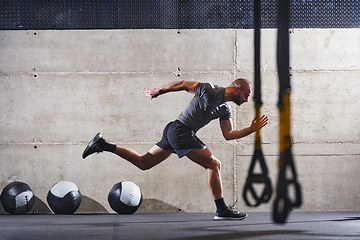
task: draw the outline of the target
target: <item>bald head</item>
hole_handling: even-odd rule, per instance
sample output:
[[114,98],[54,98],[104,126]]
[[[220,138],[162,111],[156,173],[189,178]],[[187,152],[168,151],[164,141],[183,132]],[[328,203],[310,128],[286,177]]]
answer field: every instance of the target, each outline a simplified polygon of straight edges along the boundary
[[252,87],[250,83],[247,79],[243,78],[238,78],[229,85],[231,87],[240,87],[242,89],[247,89],[249,87],[252,91]]
[[248,99],[252,91],[252,87],[250,83],[247,79],[243,78],[238,78],[233,82],[225,89],[229,90],[225,92],[227,101],[231,100],[239,106],[243,103],[248,101]]

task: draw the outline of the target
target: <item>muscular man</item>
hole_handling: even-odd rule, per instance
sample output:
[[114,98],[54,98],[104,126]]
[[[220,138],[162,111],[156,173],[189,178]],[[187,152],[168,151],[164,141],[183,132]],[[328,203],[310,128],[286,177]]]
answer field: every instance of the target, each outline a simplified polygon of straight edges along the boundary
[[[238,139],[247,136],[255,131],[255,118],[249,127],[239,130],[234,129],[231,120],[231,109],[227,102],[234,101],[239,107],[242,103],[247,102],[252,91],[251,85],[247,79],[239,78],[226,88],[208,83],[204,83],[188,81],[178,81],[170,83],[159,88],[145,88],[144,94],[152,100],[165,93],[184,90],[195,95],[184,110],[175,121],[169,123],[164,129],[162,139],[148,151],[145,155],[141,155],[133,150],[108,143],[99,133],[92,139],[84,151],[82,157],[85,158],[91,154],[106,151],[114,153],[130,162],[142,170],[148,170],[166,159],[173,153],[177,154],[179,158],[185,156],[196,163],[202,166],[207,170],[208,182],[217,209],[216,213],[215,220],[241,220],[248,216],[247,214],[236,211],[227,206],[223,198],[223,193],[220,170],[221,168],[221,163],[210,151],[202,141],[196,136],[196,132],[214,119],[220,119],[220,126],[223,135],[226,140]],[[268,123],[268,117],[264,115],[260,118],[261,128]]]

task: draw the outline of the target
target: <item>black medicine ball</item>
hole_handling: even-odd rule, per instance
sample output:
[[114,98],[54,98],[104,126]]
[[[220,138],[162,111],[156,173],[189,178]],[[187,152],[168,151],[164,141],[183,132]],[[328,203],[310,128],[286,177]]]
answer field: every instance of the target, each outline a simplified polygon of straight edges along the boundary
[[16,181],[7,185],[3,190],[0,197],[1,198],[1,202],[5,211],[8,213],[13,214],[24,214],[26,213],[33,207],[35,200],[34,194],[28,184],[22,182]]

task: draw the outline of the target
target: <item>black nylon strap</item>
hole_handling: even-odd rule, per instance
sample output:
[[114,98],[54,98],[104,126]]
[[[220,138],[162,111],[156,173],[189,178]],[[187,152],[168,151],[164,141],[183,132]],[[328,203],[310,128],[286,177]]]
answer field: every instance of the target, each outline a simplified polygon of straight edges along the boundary
[[[279,85],[280,87],[278,108],[279,106],[280,130],[279,143],[280,147],[279,172],[276,193],[276,197],[273,206],[273,220],[277,223],[284,223],[292,207],[299,207],[301,204],[301,191],[299,183],[297,181],[296,171],[291,151],[290,122],[290,85],[289,62],[289,0],[279,0],[278,23],[277,61],[278,65]],[[293,196],[295,196],[292,200],[289,196],[289,189],[293,186]],[[286,174],[291,172],[292,178],[289,178]]]
[[[268,202],[271,197],[272,193],[272,188],[270,179],[268,177],[268,171],[261,148],[260,129],[256,126],[255,149],[251,163],[248,171],[248,175],[247,180],[245,184],[243,192],[243,196],[244,200],[248,206],[255,207],[263,203]],[[261,0],[254,0],[254,21],[255,25],[254,36],[254,47],[255,51],[254,55],[255,77],[255,86],[254,97],[256,113],[256,120],[258,124],[260,120],[260,106],[262,105],[261,94],[260,51],[260,40],[261,32],[260,34],[261,22]],[[260,195],[257,194],[254,188],[254,184],[265,184],[262,194]],[[254,170],[257,163],[259,163],[261,169],[261,173],[254,173]],[[250,193],[254,201],[249,201],[248,197],[249,193]]]

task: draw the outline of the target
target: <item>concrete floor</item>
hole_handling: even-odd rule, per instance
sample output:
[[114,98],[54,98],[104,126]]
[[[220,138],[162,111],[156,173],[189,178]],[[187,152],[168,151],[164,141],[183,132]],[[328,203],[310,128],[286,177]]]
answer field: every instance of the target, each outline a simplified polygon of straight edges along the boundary
[[360,212],[291,212],[285,224],[274,224],[269,213],[249,213],[249,217],[242,221],[213,221],[214,213],[136,213],[132,215],[96,214],[54,215],[50,214],[28,215],[0,215],[0,240],[7,240],[23,239],[52,240],[63,239],[67,240],[96,239],[104,240],[131,239],[256,239],[360,239]]

